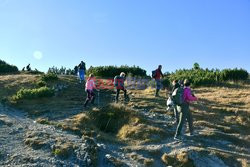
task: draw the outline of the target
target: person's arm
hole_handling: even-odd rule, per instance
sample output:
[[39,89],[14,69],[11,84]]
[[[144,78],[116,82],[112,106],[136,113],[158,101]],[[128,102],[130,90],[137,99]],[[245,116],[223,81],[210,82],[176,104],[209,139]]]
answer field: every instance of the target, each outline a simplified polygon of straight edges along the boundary
[[187,88],[186,88],[184,92],[184,97],[185,101],[190,102],[199,100],[198,99],[198,98],[194,96],[192,96],[191,90]]
[[163,79],[164,77],[164,76],[161,70],[160,69],[160,74],[162,77]]

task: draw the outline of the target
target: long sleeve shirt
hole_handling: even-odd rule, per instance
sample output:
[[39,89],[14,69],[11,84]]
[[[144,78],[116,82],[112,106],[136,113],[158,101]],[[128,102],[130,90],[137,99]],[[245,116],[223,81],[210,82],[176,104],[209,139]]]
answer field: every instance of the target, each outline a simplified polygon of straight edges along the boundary
[[189,103],[193,101],[197,101],[198,99],[198,98],[192,95],[191,90],[189,87],[185,87],[184,90],[183,98],[185,102]]
[[95,83],[93,79],[89,79],[89,81],[88,79],[85,86],[85,90],[91,90],[96,89],[96,87]]

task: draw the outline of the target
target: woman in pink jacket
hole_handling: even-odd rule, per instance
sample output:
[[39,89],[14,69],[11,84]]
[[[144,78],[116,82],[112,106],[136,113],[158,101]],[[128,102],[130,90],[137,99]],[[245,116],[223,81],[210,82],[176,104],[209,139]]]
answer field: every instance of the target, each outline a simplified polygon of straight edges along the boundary
[[96,86],[94,80],[94,75],[92,74],[90,74],[88,79],[87,80],[85,87],[85,90],[87,94],[86,102],[85,100],[84,107],[86,107],[89,101],[90,102],[93,104],[94,104],[95,96],[94,89],[96,89]]
[[190,82],[186,79],[184,82],[184,86],[183,99],[184,103],[180,106],[177,106],[177,109],[180,113],[180,119],[177,127],[176,132],[174,139],[179,140],[181,134],[182,128],[186,120],[187,120],[189,126],[190,136],[193,136],[194,133],[193,128],[193,120],[192,115],[190,111],[189,106],[190,102],[199,100],[198,99],[198,98],[193,95],[190,88]]

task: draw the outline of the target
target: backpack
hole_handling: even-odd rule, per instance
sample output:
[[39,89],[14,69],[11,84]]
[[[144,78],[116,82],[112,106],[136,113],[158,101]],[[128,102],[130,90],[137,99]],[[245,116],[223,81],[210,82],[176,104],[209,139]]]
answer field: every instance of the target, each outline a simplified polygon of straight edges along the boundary
[[123,78],[124,77],[116,76],[114,78],[114,86],[116,87],[121,86],[121,81]]
[[184,88],[183,87],[179,87],[175,89],[172,94],[174,104],[178,105],[182,105],[184,102],[183,96],[184,92]]
[[156,74],[157,70],[153,70],[152,73],[152,78],[155,78],[156,76]]
[[78,69],[84,69],[82,70],[86,71],[86,67],[84,62],[82,63],[80,63],[78,67],[80,68]]

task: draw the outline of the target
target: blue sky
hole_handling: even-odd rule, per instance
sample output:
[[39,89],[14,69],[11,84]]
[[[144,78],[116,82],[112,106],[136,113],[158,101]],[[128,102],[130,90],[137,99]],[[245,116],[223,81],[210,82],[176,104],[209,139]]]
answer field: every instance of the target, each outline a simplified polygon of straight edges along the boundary
[[238,67],[250,71],[250,0],[97,0],[4,0],[0,0],[0,58],[11,64],[15,64],[20,69],[30,63],[32,68],[36,68],[42,71],[47,71],[48,68],[53,66],[71,68],[78,64],[83,59],[86,63],[87,67],[91,66],[108,65],[137,65],[147,70],[148,74],[160,64],[163,64],[163,71],[173,71],[180,68],[191,68],[194,62],[198,62],[202,68],[217,68],[221,69]]

